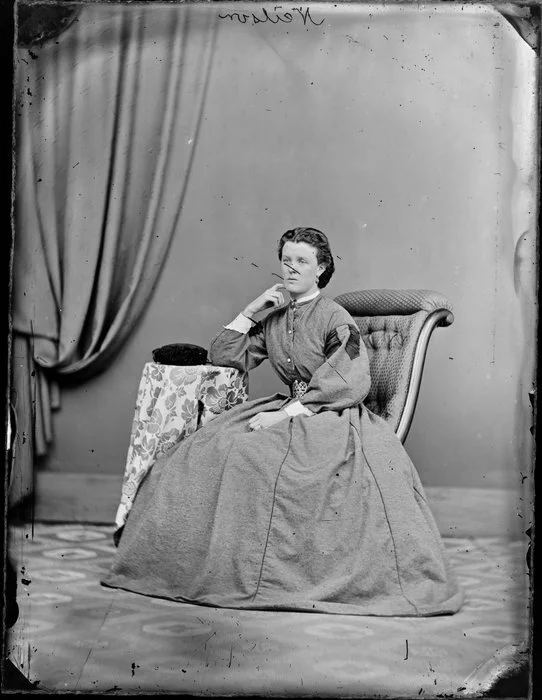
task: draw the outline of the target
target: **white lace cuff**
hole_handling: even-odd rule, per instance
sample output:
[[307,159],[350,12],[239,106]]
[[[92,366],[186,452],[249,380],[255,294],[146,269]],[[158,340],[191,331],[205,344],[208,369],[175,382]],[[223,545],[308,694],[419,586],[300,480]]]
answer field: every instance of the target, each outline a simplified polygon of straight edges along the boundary
[[239,314],[233,321],[224,327],[225,329],[237,331],[238,332],[244,334],[248,333],[254,323],[255,322],[243,314]]
[[308,416],[315,415],[312,411],[304,406],[300,401],[296,401],[291,404],[287,406],[283,409],[288,415],[292,417],[301,414]]

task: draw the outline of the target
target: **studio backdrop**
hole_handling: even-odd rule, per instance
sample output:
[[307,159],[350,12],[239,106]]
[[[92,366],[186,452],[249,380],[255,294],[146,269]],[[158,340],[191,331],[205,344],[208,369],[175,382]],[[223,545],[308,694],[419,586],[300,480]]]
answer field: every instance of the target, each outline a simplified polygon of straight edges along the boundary
[[[120,489],[139,378],[153,348],[171,342],[192,342],[208,347],[212,336],[258,294],[278,280],[277,242],[284,230],[296,226],[314,226],[328,233],[337,268],[326,295],[371,288],[426,288],[443,293],[454,306],[455,324],[436,332],[429,351],[418,406],[406,446],[426,487],[508,489],[513,495],[502,518],[511,523],[519,511],[528,527],[529,509],[525,502],[532,460],[530,393],[535,377],[536,299],[536,46],[528,29],[490,6],[327,4],[301,6],[243,3],[122,5],[93,3],[79,6],[74,20],[52,39],[18,49],[15,220],[13,389],[19,425],[14,492],[29,493],[36,473],[41,482],[83,484],[87,477]],[[255,397],[283,390],[265,365],[250,377],[250,395]]]

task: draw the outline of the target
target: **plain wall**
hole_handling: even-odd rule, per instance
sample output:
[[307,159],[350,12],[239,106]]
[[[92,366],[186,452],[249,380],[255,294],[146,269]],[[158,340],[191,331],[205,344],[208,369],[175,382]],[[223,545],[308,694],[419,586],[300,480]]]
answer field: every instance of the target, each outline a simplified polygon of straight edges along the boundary
[[[430,8],[347,6],[310,7],[313,16],[322,26],[248,24],[221,19],[205,114],[183,212],[158,286],[138,329],[108,370],[84,383],[62,388],[62,408],[55,416],[55,442],[41,470],[123,474],[139,377],[153,347],[172,342],[192,342],[208,347],[211,337],[261,291],[278,280],[277,240],[288,227],[314,225],[329,234],[337,270],[325,293],[330,296],[361,288],[431,288],[447,296],[454,305],[455,323],[448,329],[437,329],[431,342],[416,414],[406,446],[426,486],[516,486],[529,470],[530,422],[527,393],[533,372],[535,317],[532,264],[535,244],[532,215],[525,229],[521,179],[516,154],[528,135],[514,117],[534,72],[533,52],[502,17],[491,8],[461,7]],[[252,398],[284,389],[267,365],[251,373],[250,391]],[[154,12],[185,12],[185,8],[154,8]],[[198,11],[222,11],[214,4]],[[118,11],[103,5],[103,13]]]

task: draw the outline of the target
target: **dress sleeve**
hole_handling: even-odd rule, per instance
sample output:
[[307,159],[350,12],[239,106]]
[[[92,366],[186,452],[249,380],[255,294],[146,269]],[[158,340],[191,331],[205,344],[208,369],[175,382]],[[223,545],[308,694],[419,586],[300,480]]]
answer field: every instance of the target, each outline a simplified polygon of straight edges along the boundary
[[368,354],[358,328],[353,320],[333,327],[328,331],[324,351],[327,359],[316,371],[309,382],[306,393],[299,399],[303,406],[315,413],[326,410],[340,411],[362,403],[369,391],[371,383],[369,361]]
[[256,323],[241,315],[221,330],[213,339],[210,346],[209,355],[210,361],[213,365],[231,367],[246,372],[258,366],[267,356],[264,325],[260,322]]

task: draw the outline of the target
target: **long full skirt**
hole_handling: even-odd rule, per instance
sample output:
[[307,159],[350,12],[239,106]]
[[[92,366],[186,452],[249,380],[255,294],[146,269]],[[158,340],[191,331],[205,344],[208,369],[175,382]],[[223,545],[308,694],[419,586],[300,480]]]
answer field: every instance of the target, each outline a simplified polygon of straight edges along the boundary
[[280,409],[288,400],[281,394],[248,402],[223,413],[157,461],[141,485],[121,537],[113,567],[102,583],[142,594],[219,607],[309,611],[345,614],[422,616],[455,612],[462,604],[462,594],[446,559],[443,545],[417,473],[402,444],[384,421],[361,405],[340,412],[324,411],[311,417],[295,416],[256,433],[248,430],[248,420],[258,412]]

